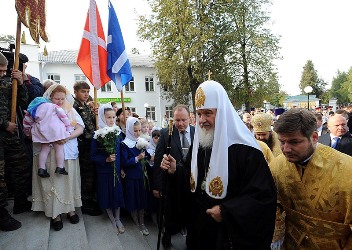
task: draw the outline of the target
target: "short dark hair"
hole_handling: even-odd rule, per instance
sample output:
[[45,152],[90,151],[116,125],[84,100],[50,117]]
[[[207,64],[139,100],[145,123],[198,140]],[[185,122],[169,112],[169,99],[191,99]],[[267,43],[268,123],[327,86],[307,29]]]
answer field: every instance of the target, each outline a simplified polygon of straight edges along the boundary
[[320,113],[314,113],[314,114],[316,118],[316,120],[321,121],[322,121],[322,114]]
[[173,114],[176,110],[180,110],[185,109],[187,111],[188,115],[190,115],[190,111],[188,107],[189,106],[187,106],[183,104],[180,104],[176,105],[173,109]]
[[346,112],[348,111],[341,109],[339,109],[335,111],[335,114],[338,114],[343,116],[347,119],[349,119],[349,112]]
[[76,81],[74,84],[73,88],[76,92],[77,91],[81,89],[90,89],[90,86],[87,82],[83,81]]
[[315,115],[310,111],[304,109],[300,109],[294,108],[284,112],[276,122],[273,130],[277,133],[292,133],[299,132],[307,138],[309,139],[313,132],[317,130],[317,126],[316,119]]
[[160,138],[160,130],[154,130],[152,133],[152,137],[159,136]]

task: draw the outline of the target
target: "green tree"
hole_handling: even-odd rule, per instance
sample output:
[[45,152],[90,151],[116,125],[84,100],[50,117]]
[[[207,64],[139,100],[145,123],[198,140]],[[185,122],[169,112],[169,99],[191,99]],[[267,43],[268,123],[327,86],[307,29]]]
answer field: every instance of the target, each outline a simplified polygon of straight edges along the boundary
[[302,94],[307,94],[303,91],[305,87],[310,86],[314,89],[313,90],[311,94],[316,94],[317,98],[321,98],[326,91],[326,87],[327,83],[323,80],[319,78],[318,77],[317,71],[315,70],[313,62],[310,60],[308,60],[303,68],[301,79],[299,86]]
[[271,34],[269,30],[265,28],[269,18],[263,7],[269,4],[270,0],[238,0],[234,1],[224,0],[183,0],[179,1],[157,0],[149,0],[152,11],[151,17],[140,16],[139,34],[141,38],[151,42],[156,71],[167,99],[173,99],[177,102],[188,103],[190,99],[194,97],[196,89],[200,83],[208,78],[208,71],[212,72],[211,78],[221,83],[228,92],[230,98],[237,107],[245,103],[248,109],[251,103],[255,103],[260,97],[263,101],[263,92],[270,83],[277,85],[277,81],[272,81],[272,76],[276,77],[272,59],[278,58],[278,38]]
[[345,82],[343,83],[342,84],[342,88],[339,93],[345,97],[347,93],[347,98],[343,99],[344,102],[340,104],[346,105],[352,102],[352,66],[347,73],[347,78]]
[[343,84],[347,82],[348,80],[348,74],[345,72],[338,71],[336,77],[334,77],[332,81],[332,85],[330,91],[330,97],[335,98],[339,101],[336,102],[340,105],[347,104],[349,101],[348,93],[345,88],[344,90]]

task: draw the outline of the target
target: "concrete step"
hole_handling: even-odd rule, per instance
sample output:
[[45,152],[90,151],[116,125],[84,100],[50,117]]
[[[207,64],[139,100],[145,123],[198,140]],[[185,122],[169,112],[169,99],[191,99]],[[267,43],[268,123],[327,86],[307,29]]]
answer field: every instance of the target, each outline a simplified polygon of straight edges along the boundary
[[87,238],[85,222],[81,212],[81,208],[76,208],[76,213],[79,215],[80,219],[79,223],[75,224],[71,224],[69,220],[67,219],[66,214],[62,214],[63,229],[59,231],[55,231],[54,229],[50,228],[49,232],[49,236],[48,249],[68,249],[73,250],[88,249],[88,240]]
[[111,222],[106,214],[99,216],[91,216],[84,214],[83,216],[85,223],[86,231],[89,245],[89,249],[93,250],[97,249],[104,250],[123,249],[122,245],[116,232],[112,226]]
[[[0,250],[54,250],[59,249],[76,250],[111,250],[115,249],[122,250],[139,250],[148,249],[157,250],[157,244],[158,228],[149,217],[145,217],[145,223],[150,233],[148,236],[143,236],[139,230],[134,224],[130,216],[121,219],[126,229],[125,233],[121,234],[116,234],[106,213],[99,216],[82,215],[81,211],[78,207],[76,211],[80,218],[79,224],[71,224],[64,213],[62,216],[63,228],[61,231],[54,231],[50,226],[50,219],[46,217],[43,212],[29,212],[13,216],[22,222],[22,227],[16,231],[8,232],[4,232],[0,231]],[[186,250],[185,237],[180,234],[172,236],[172,246],[167,249],[176,250]],[[12,212],[12,200],[7,210]]]
[[49,234],[50,224],[50,220],[45,216],[43,212],[28,212],[16,215],[12,215],[13,201],[9,200],[9,205],[7,209],[14,218],[18,220],[22,223],[22,227],[15,231],[8,232],[4,232],[0,231],[0,249],[5,250],[16,250],[20,249],[35,250],[44,250],[48,249]]

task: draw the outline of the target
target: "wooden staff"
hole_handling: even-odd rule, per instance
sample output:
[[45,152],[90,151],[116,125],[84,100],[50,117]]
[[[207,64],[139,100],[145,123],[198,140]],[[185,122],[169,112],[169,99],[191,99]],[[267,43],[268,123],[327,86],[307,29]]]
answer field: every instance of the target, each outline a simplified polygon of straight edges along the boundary
[[[160,248],[161,235],[163,222],[163,217],[165,208],[165,204],[167,195],[166,192],[167,188],[167,177],[168,173],[167,170],[163,172],[162,181],[162,191],[160,199],[159,210],[159,214],[158,229],[159,229],[158,233],[157,250],[161,249]],[[173,130],[173,119],[171,118],[169,119],[168,136],[168,140],[167,144],[166,153],[167,157],[170,153],[171,147],[171,142]]]
[[[93,102],[94,100],[94,105],[95,109],[96,109],[98,105],[97,102],[97,90],[94,86],[94,98]],[[94,109],[95,121],[96,119],[96,125],[95,123],[96,131],[99,127],[98,126],[98,115],[95,111]]]
[[[14,123],[16,122],[16,118],[17,100],[17,79],[12,79],[12,97],[11,110],[11,114],[10,121]],[[18,15],[17,22],[16,41],[15,52],[14,65],[14,69],[16,69],[16,71],[19,67],[19,54],[20,48],[21,28],[21,21]]]

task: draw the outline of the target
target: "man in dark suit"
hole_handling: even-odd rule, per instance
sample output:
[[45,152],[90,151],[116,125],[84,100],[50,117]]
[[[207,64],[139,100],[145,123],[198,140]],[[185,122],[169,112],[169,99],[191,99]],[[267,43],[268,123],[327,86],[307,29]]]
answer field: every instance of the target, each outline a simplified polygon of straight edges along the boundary
[[317,123],[317,128],[318,136],[321,136],[325,134],[329,133],[327,126],[327,124],[323,124],[323,117],[321,113],[314,113]]
[[[165,231],[162,240],[163,247],[169,247],[171,244],[171,235],[178,233],[181,230],[186,227],[187,219],[185,215],[190,206],[187,206],[187,197],[189,197],[190,191],[187,184],[189,180],[175,182],[175,178],[173,178],[168,175],[163,176],[163,172],[160,167],[163,156],[166,152],[168,140],[168,128],[161,129],[161,135],[158,143],[156,147],[154,165],[154,179],[153,192],[156,197],[160,197],[160,193],[163,189],[163,184],[166,184],[165,189],[164,200],[165,207],[164,212],[165,224]],[[174,117],[173,115],[174,122],[171,143],[170,155],[174,157],[178,163],[184,160],[188,152],[188,148],[192,144],[195,130],[193,126],[190,126],[190,111],[186,105],[177,105],[173,111]]]
[[318,142],[322,144],[330,146],[341,152],[346,154],[352,156],[352,137],[350,133],[351,132],[348,132],[347,122],[345,118],[341,115],[337,114],[329,118],[328,123],[328,128],[331,132],[319,137]]

